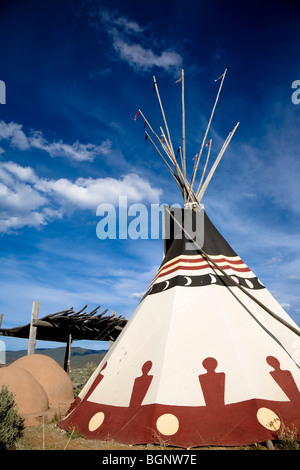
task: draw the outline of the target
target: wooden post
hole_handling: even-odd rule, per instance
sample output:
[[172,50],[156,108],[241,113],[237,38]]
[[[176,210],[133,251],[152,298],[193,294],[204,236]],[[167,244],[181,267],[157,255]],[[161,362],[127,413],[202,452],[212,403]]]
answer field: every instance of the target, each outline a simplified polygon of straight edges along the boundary
[[[0,340],[0,367],[6,364],[6,356],[5,345],[4,341]],[[1,312],[0,317],[0,329],[1,327],[3,317],[3,315]],[[3,348],[2,350],[2,346],[3,344]]]
[[274,450],[274,446],[272,440],[267,440],[266,443],[268,449],[270,450]]
[[68,336],[66,348],[64,362],[64,369],[68,374],[70,370],[70,362],[71,350],[72,336],[70,333]]
[[33,303],[31,317],[30,329],[29,334],[28,351],[27,355],[35,354],[36,336],[37,327],[33,325],[35,321],[36,321],[38,317],[39,307],[39,303],[38,301],[34,301]]
[[[109,347],[108,345],[109,351],[110,349],[114,343],[114,341],[115,340],[111,339],[109,341]],[[116,311],[112,311],[111,313],[111,317],[115,317],[116,315]]]

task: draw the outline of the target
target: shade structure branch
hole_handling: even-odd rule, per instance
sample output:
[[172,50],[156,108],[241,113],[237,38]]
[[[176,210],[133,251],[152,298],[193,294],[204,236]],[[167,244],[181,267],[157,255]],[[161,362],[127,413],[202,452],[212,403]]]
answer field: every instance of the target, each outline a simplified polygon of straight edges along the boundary
[[[100,306],[89,313],[84,311],[86,306],[78,312],[74,312],[73,308],[52,314],[47,315],[39,319],[35,319],[32,324],[36,329],[36,339],[39,340],[63,342],[67,342],[70,334],[72,335],[72,340],[90,340],[94,341],[99,340],[99,336],[104,341],[109,341],[112,336],[115,340],[128,322],[123,316],[107,315],[109,308],[98,314]],[[0,335],[22,338],[29,338],[30,324],[8,329],[0,329]]]

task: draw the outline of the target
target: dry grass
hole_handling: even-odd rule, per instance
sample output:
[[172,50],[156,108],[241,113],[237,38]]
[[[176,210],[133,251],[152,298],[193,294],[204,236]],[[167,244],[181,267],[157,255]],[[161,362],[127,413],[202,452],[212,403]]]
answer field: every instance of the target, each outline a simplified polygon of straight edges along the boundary
[[[22,437],[18,442],[16,446],[16,450],[91,450],[115,451],[126,450],[158,451],[163,450],[183,450],[174,447],[161,445],[135,445],[131,446],[111,441],[105,441],[87,440],[76,433],[70,436],[71,432],[66,432],[60,429],[55,422],[43,425],[35,426],[26,428]],[[266,446],[260,445],[255,446],[241,447],[201,447],[191,449],[191,451],[210,450],[252,450],[250,449],[267,450]]]
[[22,437],[17,444],[16,450],[97,450],[107,450],[111,451],[120,450],[154,450],[170,450],[175,448],[150,445],[145,446],[141,445],[131,446],[111,441],[105,441],[87,440],[75,433],[71,437],[70,432],[65,432],[58,427],[56,423],[51,423],[43,425],[30,427],[26,428]]

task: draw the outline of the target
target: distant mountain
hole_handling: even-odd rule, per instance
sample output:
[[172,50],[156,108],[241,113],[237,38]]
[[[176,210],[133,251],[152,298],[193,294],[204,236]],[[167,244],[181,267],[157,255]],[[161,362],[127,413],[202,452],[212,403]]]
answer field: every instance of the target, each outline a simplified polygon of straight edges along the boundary
[[[104,356],[108,352],[105,350],[94,350],[86,349],[78,347],[72,347],[71,350],[71,358],[70,360],[71,368],[75,369],[80,368],[85,368],[89,362],[98,365]],[[59,347],[57,348],[40,348],[35,350],[35,354],[42,354],[50,357],[56,360],[63,368],[64,362],[65,353],[66,347]],[[6,365],[9,365],[19,358],[27,355],[27,350],[21,350],[19,351],[6,351]]]

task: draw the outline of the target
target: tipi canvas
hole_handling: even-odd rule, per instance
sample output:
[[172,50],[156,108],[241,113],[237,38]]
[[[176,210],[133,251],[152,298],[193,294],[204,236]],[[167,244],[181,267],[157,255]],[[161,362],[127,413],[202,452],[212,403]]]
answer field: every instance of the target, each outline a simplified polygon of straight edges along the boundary
[[169,137],[161,142],[173,167],[169,168],[184,194],[185,209],[166,208],[166,221],[171,229],[171,238],[165,242],[164,259],[145,295],[120,335],[71,407],[67,415],[60,425],[65,430],[74,428],[88,439],[111,439],[128,444],[161,443],[183,447],[214,445],[222,446],[245,445],[275,439],[283,429],[300,429],[300,369],[294,358],[295,346],[299,340],[300,330],[262,283],[219,233],[200,204],[206,179],[196,193],[186,180],[184,163],[179,169],[175,165]]

